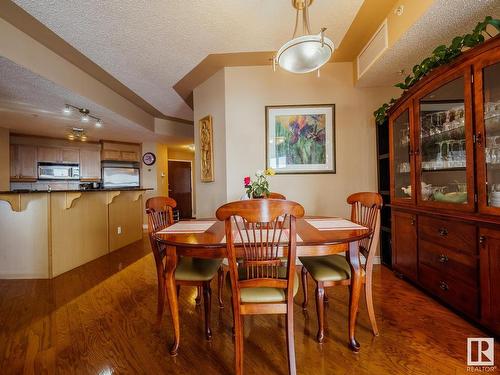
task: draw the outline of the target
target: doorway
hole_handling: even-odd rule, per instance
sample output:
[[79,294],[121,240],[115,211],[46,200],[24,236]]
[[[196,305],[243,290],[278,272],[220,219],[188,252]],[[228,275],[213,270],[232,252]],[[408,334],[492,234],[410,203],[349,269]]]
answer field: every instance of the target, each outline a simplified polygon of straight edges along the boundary
[[169,196],[177,202],[177,208],[179,211],[179,215],[180,219],[188,219],[192,218],[192,161],[172,160],[168,160],[168,188]]

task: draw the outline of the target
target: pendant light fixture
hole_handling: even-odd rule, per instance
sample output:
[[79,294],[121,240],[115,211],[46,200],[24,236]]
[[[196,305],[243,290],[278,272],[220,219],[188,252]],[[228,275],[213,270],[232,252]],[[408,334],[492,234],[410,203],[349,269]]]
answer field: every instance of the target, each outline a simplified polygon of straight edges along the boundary
[[[273,68],[276,69],[276,63],[283,69],[293,73],[308,73],[318,69],[330,60],[334,47],[333,41],[324,35],[326,28],[321,28],[320,34],[312,34],[310,30],[308,9],[314,0],[292,0],[293,7],[296,8],[296,20],[292,39],[285,43],[278,51],[276,55],[273,59]],[[299,25],[299,18],[302,18],[302,35],[297,36]]]

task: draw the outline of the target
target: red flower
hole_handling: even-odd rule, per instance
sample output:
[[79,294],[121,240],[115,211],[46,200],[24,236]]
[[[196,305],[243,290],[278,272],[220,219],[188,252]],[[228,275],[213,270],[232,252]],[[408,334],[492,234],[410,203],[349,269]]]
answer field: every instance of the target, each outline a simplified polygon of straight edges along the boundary
[[250,183],[251,181],[249,176],[248,176],[244,178],[244,185],[246,186],[250,185]]

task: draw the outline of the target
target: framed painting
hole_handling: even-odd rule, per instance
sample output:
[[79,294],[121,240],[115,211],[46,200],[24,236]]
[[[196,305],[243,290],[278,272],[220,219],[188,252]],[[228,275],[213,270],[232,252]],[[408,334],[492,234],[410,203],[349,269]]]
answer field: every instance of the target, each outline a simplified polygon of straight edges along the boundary
[[335,104],[324,104],[322,105],[298,105],[276,106],[266,106],[266,168],[273,168],[277,174],[302,174],[335,173]]
[[200,163],[201,169],[201,182],[212,182],[215,180],[214,175],[213,145],[213,132],[212,117],[209,115],[199,120],[200,142],[200,151],[201,159]]

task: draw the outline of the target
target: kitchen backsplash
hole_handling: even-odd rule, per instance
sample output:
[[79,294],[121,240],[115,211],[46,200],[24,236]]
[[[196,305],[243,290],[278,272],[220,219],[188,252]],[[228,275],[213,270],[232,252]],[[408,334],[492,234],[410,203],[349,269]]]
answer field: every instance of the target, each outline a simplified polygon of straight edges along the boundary
[[51,190],[78,190],[80,182],[78,181],[73,181],[69,182],[63,181],[45,181],[43,182],[35,182],[31,183],[21,182],[12,182],[10,186],[11,186],[11,190],[44,190],[42,191],[48,190],[49,186]]

